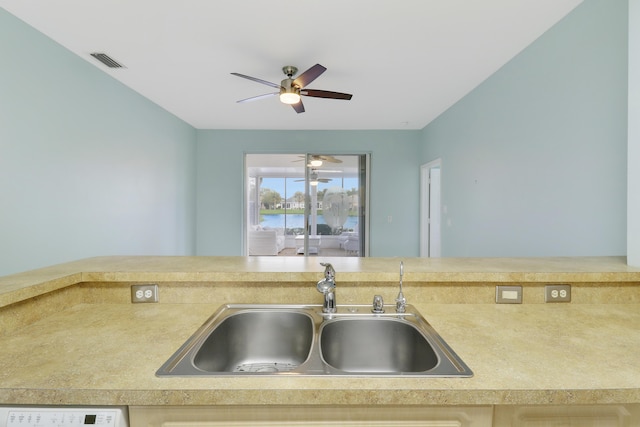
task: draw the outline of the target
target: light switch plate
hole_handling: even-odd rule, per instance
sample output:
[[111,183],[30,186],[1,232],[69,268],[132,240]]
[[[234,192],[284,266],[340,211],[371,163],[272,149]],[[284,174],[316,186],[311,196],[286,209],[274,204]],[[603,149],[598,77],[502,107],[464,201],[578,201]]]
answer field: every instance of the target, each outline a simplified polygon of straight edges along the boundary
[[522,304],[522,286],[504,286],[500,285],[496,287],[496,303],[501,304]]

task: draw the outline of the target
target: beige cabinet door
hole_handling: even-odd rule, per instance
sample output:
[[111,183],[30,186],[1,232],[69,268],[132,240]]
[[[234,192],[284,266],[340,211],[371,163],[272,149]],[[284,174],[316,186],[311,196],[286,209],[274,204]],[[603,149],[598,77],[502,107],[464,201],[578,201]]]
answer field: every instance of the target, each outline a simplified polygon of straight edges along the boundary
[[469,427],[492,427],[493,410],[492,406],[474,407],[432,407],[386,406],[365,407],[359,406],[271,406],[265,407],[249,406],[175,407],[129,407],[131,427],[249,427],[274,426],[295,427]]

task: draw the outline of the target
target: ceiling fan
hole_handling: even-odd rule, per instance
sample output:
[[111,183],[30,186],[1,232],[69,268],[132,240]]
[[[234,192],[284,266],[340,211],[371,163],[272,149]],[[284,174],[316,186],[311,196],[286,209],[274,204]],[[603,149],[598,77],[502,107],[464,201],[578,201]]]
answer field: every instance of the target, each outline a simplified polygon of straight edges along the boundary
[[230,73],[233,75],[254,81],[278,89],[278,92],[269,93],[248,98],[237,101],[239,103],[247,102],[278,95],[281,102],[291,105],[297,113],[302,113],[305,111],[304,106],[301,100],[301,96],[305,96],[321,98],[348,100],[352,98],[351,94],[323,90],[309,89],[305,87],[326,71],[325,67],[317,63],[294,79],[292,78],[297,74],[298,70],[295,66],[285,66],[282,69],[287,78],[283,79],[280,84],[277,84],[253,77],[238,73]]
[[[306,167],[318,167],[322,166],[323,162],[336,163],[342,163],[342,160],[336,158],[336,157],[328,155],[309,155],[309,163]],[[307,156],[301,155],[299,160],[293,160],[296,162],[302,161],[306,159]]]
[[[309,174],[309,179],[310,185],[314,186],[318,185],[319,182],[323,183],[327,183],[331,181],[333,179],[325,178],[319,178],[318,176],[318,172],[314,169],[313,168]],[[306,180],[304,179],[299,179],[294,181],[298,182],[302,182]]]

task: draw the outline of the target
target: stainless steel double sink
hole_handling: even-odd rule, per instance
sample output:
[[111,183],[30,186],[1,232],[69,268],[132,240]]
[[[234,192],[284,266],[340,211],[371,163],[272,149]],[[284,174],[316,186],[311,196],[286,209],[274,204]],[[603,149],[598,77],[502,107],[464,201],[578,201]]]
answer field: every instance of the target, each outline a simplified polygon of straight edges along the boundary
[[373,314],[369,305],[338,306],[337,313],[323,313],[321,305],[261,305],[229,304],[221,307],[186,341],[156,373],[157,376],[236,376],[269,375],[346,376],[472,377],[472,372],[412,305],[408,305],[405,313],[399,314],[394,312]]

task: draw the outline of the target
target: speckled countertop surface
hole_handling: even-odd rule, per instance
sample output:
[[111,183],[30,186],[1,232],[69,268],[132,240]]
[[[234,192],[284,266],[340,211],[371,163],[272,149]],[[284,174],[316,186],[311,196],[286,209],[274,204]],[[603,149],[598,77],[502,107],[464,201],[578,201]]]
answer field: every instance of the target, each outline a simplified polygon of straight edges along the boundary
[[319,262],[328,261],[333,263],[340,276],[341,283],[365,283],[392,282],[397,280],[399,260],[405,262],[405,282],[464,282],[468,283],[499,282],[537,283],[544,282],[640,282],[640,267],[627,266],[625,257],[551,257],[529,258],[397,258],[319,257],[202,257],[112,256],[89,258],[12,275],[0,277],[0,307],[72,285],[76,283],[90,281],[181,281],[200,282],[223,281],[262,282],[296,282],[317,280],[318,273],[324,271]]
[[[592,404],[640,402],[640,288],[640,270],[626,266],[621,258],[477,260],[404,260],[408,286],[404,293],[474,372],[474,378],[452,379],[319,377],[183,378],[157,378],[154,371],[230,296],[218,293],[211,281],[222,280],[242,289],[244,279],[252,283],[253,292],[264,294],[265,287],[276,286],[281,282],[304,282],[318,279],[320,259],[210,258],[112,257],[84,260],[0,279],[0,318],[5,326],[0,332],[0,404],[183,405],[226,404],[348,404],[471,405],[585,403]],[[392,298],[391,283],[397,279],[397,259],[332,259],[339,276],[338,303],[364,303],[358,290],[361,283],[373,281],[373,285]],[[515,305],[490,304],[496,283],[530,283],[533,287],[546,281],[572,283],[576,302],[565,304],[526,303]],[[432,279],[440,284],[465,282],[465,278],[488,297],[480,303],[453,303],[429,296],[438,289],[416,283]],[[172,295],[157,304],[128,304],[129,282],[160,280],[161,295]],[[614,292],[625,293],[619,304],[583,299],[581,281],[586,295],[596,281],[613,286]],[[197,303],[182,299],[180,292],[170,293],[183,282],[197,285],[188,292],[210,296]],[[297,292],[303,303],[320,302],[314,293]],[[25,312],[47,312],[25,322]],[[5,319],[13,316],[24,320],[13,325]],[[61,306],[59,298],[76,300]],[[164,281],[170,282],[163,294]]]

